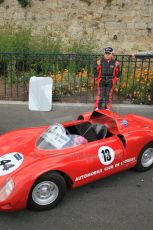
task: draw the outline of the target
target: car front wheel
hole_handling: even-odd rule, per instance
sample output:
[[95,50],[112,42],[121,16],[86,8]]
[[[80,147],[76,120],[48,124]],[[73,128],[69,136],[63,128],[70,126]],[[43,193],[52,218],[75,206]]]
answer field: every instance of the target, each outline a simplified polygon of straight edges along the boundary
[[139,157],[138,158],[137,164],[135,168],[137,169],[135,170],[142,171],[146,171],[150,169],[153,165],[153,143],[150,143],[145,146],[144,147],[140,153]]
[[59,173],[55,172],[50,172],[40,177],[34,184],[30,192],[28,200],[27,207],[31,209],[38,210],[43,211],[41,210],[46,210],[50,209],[54,207],[61,201],[65,194],[66,190],[66,183],[64,179]]

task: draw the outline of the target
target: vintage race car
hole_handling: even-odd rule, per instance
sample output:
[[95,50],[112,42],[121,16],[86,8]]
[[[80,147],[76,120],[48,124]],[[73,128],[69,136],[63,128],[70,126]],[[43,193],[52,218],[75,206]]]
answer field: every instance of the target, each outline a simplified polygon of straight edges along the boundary
[[98,111],[88,112],[80,115],[77,120],[55,124],[48,126],[21,129],[9,132],[0,136],[0,210],[16,210],[26,208],[26,207],[37,210],[44,210],[52,208],[58,204],[64,196],[67,189],[72,189],[127,169],[134,167],[139,171],[145,171],[151,168],[153,164],[153,120],[140,116],[129,114],[124,116],[105,110],[96,110]]

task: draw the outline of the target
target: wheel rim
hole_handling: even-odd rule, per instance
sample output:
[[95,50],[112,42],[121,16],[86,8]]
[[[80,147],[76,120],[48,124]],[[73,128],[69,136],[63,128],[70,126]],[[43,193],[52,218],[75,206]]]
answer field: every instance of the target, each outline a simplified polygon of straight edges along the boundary
[[153,148],[149,148],[145,150],[142,156],[141,162],[143,167],[148,167],[152,165],[153,163]]
[[32,192],[32,197],[35,203],[39,204],[40,205],[48,205],[54,202],[58,196],[59,192],[58,186],[53,182],[49,181],[44,181],[36,185]]

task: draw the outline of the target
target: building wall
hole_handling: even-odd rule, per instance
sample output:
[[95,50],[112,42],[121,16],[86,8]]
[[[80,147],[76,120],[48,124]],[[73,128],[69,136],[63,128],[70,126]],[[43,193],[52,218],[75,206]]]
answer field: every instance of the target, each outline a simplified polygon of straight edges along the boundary
[[117,53],[125,53],[134,52],[139,50],[144,51],[149,50],[153,50],[153,0],[79,0],[32,0],[31,5],[25,8],[21,7],[17,0],[6,0],[0,4],[0,25],[6,25],[6,24],[15,28],[28,27],[32,28],[32,34],[40,36],[47,34],[52,37],[55,37],[60,34],[64,42],[70,44],[73,42],[83,38],[91,40],[97,44],[97,50],[101,50],[107,46],[112,46]]

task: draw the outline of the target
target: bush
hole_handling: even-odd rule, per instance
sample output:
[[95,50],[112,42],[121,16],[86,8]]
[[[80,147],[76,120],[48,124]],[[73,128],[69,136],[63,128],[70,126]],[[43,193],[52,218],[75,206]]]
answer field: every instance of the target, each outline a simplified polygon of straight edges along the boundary
[[65,44],[65,43],[62,39],[61,32],[56,32],[56,37],[52,37],[48,31],[44,29],[42,35],[37,36],[31,35],[31,28],[27,28],[27,29],[20,28],[16,29],[8,25],[5,25],[0,27],[1,32],[0,35],[0,52],[26,52],[45,53],[53,53],[51,54],[60,53],[89,54],[93,53],[97,46],[95,41],[93,37],[88,37],[88,36],[85,32],[82,36],[84,37],[78,40],[74,40],[73,42]]
[[141,62],[135,63],[136,62],[130,63],[130,66],[128,67],[125,65],[123,65],[122,70],[121,82],[118,81],[117,85],[116,85],[114,90],[117,94],[121,94],[125,99],[129,99],[132,103],[137,104],[151,104],[152,102],[152,91],[153,73],[153,69],[150,65],[149,67],[149,62],[147,59],[145,62]]
[[28,52],[30,48],[31,40],[31,35],[30,37],[31,32],[30,29],[26,29],[26,30],[21,29],[17,31],[15,31],[15,29],[7,27],[1,27],[0,40],[0,52]]

